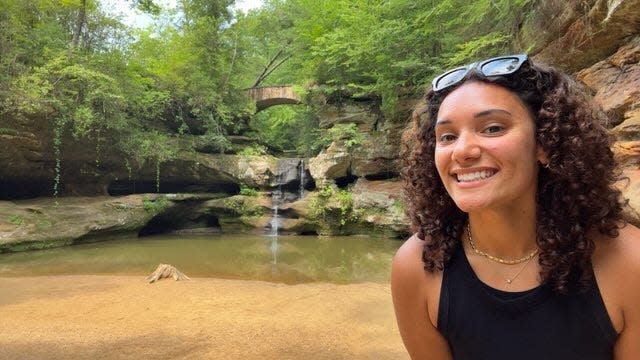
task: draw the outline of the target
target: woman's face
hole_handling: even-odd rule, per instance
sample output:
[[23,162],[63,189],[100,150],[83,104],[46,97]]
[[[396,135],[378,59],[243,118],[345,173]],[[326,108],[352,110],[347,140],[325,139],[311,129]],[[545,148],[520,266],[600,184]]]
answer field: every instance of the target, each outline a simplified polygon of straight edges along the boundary
[[520,99],[509,90],[497,85],[480,82],[468,82],[447,95],[439,108],[435,130],[436,143],[435,152],[435,161],[438,172],[445,188],[458,207],[463,211],[468,212],[490,209],[503,209],[508,210],[523,209],[526,201],[535,200],[538,169],[538,161],[546,163],[546,158],[540,146],[536,144],[534,122],[530,113]]

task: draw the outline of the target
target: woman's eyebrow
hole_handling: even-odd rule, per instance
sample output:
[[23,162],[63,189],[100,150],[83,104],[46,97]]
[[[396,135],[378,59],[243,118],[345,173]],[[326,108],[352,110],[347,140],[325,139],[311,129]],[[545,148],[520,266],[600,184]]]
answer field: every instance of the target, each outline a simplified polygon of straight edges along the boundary
[[446,125],[451,123],[451,120],[445,119],[441,120],[438,120],[435,125],[435,127]]
[[[475,113],[473,117],[476,118],[485,116],[490,115],[496,113],[500,113],[505,114],[511,117],[513,116],[511,113],[505,110],[496,108],[494,109],[490,109]],[[451,123],[451,120],[445,119],[441,119],[443,120],[438,120],[435,125],[435,127],[446,125]]]
[[476,118],[489,115],[496,113],[502,113],[512,117],[513,115],[509,112],[505,110],[501,109],[488,109],[474,114],[474,118]]

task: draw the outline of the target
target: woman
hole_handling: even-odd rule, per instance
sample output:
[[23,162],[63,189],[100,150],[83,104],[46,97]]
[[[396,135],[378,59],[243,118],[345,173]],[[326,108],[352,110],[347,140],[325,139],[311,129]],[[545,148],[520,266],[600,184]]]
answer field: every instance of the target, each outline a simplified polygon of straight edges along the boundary
[[416,138],[402,175],[409,204],[408,210],[415,233],[397,252],[392,265],[392,294],[400,333],[412,359],[640,359],[640,231],[621,219],[623,204],[620,193],[611,186],[616,179],[613,159],[605,129],[600,125],[598,116],[570,78],[556,69],[532,63],[525,54],[489,59],[450,71],[435,78],[432,89],[426,96],[427,106],[414,114]]

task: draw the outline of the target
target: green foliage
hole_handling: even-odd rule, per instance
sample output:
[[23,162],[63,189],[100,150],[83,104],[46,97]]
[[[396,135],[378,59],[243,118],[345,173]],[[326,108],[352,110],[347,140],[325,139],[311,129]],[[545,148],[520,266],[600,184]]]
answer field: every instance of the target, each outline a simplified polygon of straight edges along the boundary
[[258,113],[251,119],[250,126],[255,132],[257,138],[263,143],[267,143],[273,148],[279,150],[297,150],[300,156],[311,156],[316,154],[319,150],[317,142],[318,117],[314,109],[311,107],[303,105],[296,105],[294,106],[277,106],[266,109]]
[[159,15],[161,11],[161,10],[160,6],[156,4],[153,0],[134,0],[133,2],[137,8],[141,10],[142,11],[155,15]]
[[318,189],[317,193],[311,199],[309,205],[310,211],[310,215],[314,218],[318,219],[330,225],[335,223],[342,227],[349,223],[357,220],[357,216],[353,211],[353,200],[351,191],[343,189],[338,189],[334,186],[329,185]]
[[238,155],[251,156],[257,156],[266,155],[267,153],[267,148],[263,145],[258,144],[254,144],[246,147],[237,153]]
[[53,227],[53,223],[51,220],[45,219],[41,219],[36,222],[36,226],[39,230],[43,230],[51,227],[52,225]]
[[401,216],[405,214],[405,206],[404,202],[398,199],[394,199],[392,206],[393,212],[396,214]]
[[141,166],[149,162],[154,166],[156,175],[156,191],[159,192],[160,184],[160,174],[161,164],[167,161],[174,159],[177,155],[176,146],[167,135],[156,130],[144,133],[138,132],[133,132],[127,137],[121,140],[120,147],[130,154],[135,161]]
[[53,195],[57,196],[61,180],[61,150],[64,134],[68,129],[77,138],[109,128],[114,119],[120,116],[120,112],[124,110],[124,100],[114,78],[92,68],[80,57],[76,57],[71,53],[64,51],[59,53],[41,66],[35,67],[32,72],[18,77],[12,83],[10,93],[4,104],[8,111],[26,115],[35,114],[40,114],[51,121],[53,130],[53,150],[55,159]]
[[21,216],[17,215],[13,215],[9,217],[9,222],[14,225],[19,226],[23,225],[24,224],[24,220]]
[[0,135],[10,135],[14,136],[18,134],[18,131],[12,128],[8,128],[0,127]]
[[220,153],[224,153],[232,149],[232,143],[228,139],[228,138],[221,134],[210,132],[208,132],[204,135],[199,137],[195,142],[195,148],[199,151],[205,152]]
[[364,137],[361,132],[358,131],[356,124],[352,123],[345,124],[337,124],[328,129],[315,130],[317,136],[313,142],[314,149],[320,150],[327,147],[334,142],[343,144],[346,149],[350,150],[363,143]]
[[245,185],[241,185],[239,194],[241,195],[248,196],[256,197],[260,195],[259,191],[256,189],[249,187]]
[[290,0],[280,4],[280,9],[292,20],[294,37],[291,46],[300,51],[291,63],[297,82],[301,83],[310,78],[317,84],[325,84],[339,87],[356,84],[366,90],[375,92],[382,96],[382,110],[388,118],[394,115],[398,95],[402,92],[422,92],[432,76],[450,65],[469,61],[479,56],[489,56],[499,52],[514,50],[507,40],[513,38],[533,1],[529,0],[508,1],[504,0],[449,0],[416,2],[407,0],[387,1],[347,0],[318,1],[304,0]]
[[[0,108],[0,112],[29,121],[46,121],[51,129],[55,165],[53,194],[57,195],[61,183],[63,142],[70,136],[96,142],[96,166],[100,165],[100,153],[120,150],[140,166],[153,166],[156,170],[157,184],[159,188],[161,164],[174,157],[178,149],[177,142],[164,141],[178,135],[203,132],[202,140],[222,153],[231,147],[226,134],[240,132],[243,124],[235,121],[237,114],[246,114],[249,102],[241,97],[234,81],[227,76],[233,68],[229,68],[230,45],[222,39],[230,17],[228,9],[230,1],[183,0],[181,4],[186,19],[181,25],[166,22],[145,30],[126,29],[129,34],[124,34],[125,26],[105,14],[96,0],[76,1],[34,1],[0,0],[0,29]],[[129,4],[166,20],[170,16],[153,0],[132,0]],[[106,145],[117,148],[104,148],[100,138],[118,139]]]
[[145,197],[143,200],[143,209],[148,212],[154,214],[158,214],[162,212],[166,209],[171,205],[171,201],[167,199],[167,198],[163,196],[158,197],[154,198]]

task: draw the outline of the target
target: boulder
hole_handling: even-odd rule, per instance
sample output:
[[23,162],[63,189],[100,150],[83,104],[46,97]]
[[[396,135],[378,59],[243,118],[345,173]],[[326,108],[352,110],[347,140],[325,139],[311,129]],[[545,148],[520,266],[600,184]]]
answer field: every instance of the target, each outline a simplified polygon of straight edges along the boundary
[[381,236],[400,237],[408,236],[410,223],[404,212],[404,207],[402,199],[402,186],[400,182],[380,181],[369,181],[359,178],[352,190],[354,212],[357,216],[360,227],[364,229],[360,232]]
[[361,146],[353,151],[350,173],[355,176],[360,177],[370,177],[389,178],[397,176],[399,164],[399,131],[390,133],[378,132],[369,134],[365,134],[365,140]]
[[265,193],[258,196],[249,196],[239,195],[218,199],[209,200],[204,203],[202,208],[205,213],[218,219],[220,229],[222,233],[241,233],[264,234],[266,226],[268,225],[272,215],[271,206],[271,200]]
[[232,179],[235,184],[245,184],[251,187],[268,188],[275,180],[277,161],[275,157],[264,155],[259,156],[239,155],[217,155],[197,154],[196,159],[200,160],[206,167],[207,171],[216,170]]
[[368,208],[373,207],[388,210],[397,205],[402,196],[402,186],[400,181],[369,181],[365,179],[358,179],[352,190],[353,196],[353,204],[354,208]]
[[349,175],[349,172],[352,158],[350,153],[338,143],[332,143],[327,149],[322,151],[319,155],[313,158],[309,159],[309,170],[318,187],[323,186],[332,182],[331,180]]

